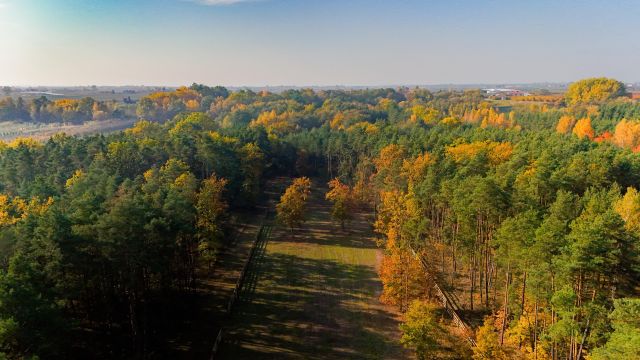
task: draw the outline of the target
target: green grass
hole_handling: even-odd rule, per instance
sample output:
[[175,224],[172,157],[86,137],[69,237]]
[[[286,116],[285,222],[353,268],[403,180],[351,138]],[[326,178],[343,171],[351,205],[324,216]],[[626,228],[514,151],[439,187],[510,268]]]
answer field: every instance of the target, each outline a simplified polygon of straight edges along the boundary
[[382,288],[375,269],[379,254],[368,220],[359,214],[345,233],[330,220],[330,205],[323,200],[324,189],[316,189],[308,210],[309,215],[306,224],[292,236],[289,231],[279,226],[274,227],[265,249],[251,270],[253,280],[249,281],[229,329],[220,359],[392,359],[407,358],[407,354],[398,343],[399,336],[397,315],[392,309],[381,304],[378,299]]

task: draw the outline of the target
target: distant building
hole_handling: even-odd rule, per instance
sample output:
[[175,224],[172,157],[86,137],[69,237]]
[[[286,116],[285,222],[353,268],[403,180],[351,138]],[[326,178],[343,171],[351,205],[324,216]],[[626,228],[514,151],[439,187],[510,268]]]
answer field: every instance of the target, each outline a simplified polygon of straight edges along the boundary
[[530,93],[520,90],[516,89],[504,88],[487,88],[481,90],[488,95],[507,96],[528,96],[531,94]]

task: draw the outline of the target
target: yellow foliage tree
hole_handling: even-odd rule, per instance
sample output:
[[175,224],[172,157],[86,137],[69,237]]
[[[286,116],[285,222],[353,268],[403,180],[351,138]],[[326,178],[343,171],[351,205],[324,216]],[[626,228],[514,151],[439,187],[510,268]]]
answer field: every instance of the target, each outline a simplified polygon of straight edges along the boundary
[[565,95],[568,105],[600,103],[626,94],[624,84],[617,80],[601,77],[603,78],[589,78],[574,82],[569,86]]
[[81,170],[76,170],[72,176],[72,177],[66,180],[65,187],[68,188],[72,187],[75,183],[76,183],[84,176],[84,172]]
[[544,346],[541,346],[539,336],[542,331],[542,324],[550,324],[552,321],[551,314],[545,311],[543,311],[544,307],[538,307],[537,313],[533,305],[527,304],[524,311],[506,333],[504,349],[507,353],[522,355],[525,359],[549,360],[550,357]]
[[520,127],[516,125],[516,115],[514,112],[510,112],[508,116],[504,113],[497,111],[494,107],[487,103],[482,103],[476,110],[468,110],[463,113],[462,120],[465,122],[475,124],[480,122],[480,128],[492,127],[496,127],[508,129]]
[[407,155],[405,147],[395,144],[390,144],[382,149],[378,157],[373,160],[376,168],[375,180],[380,188],[401,188],[403,180],[401,174],[403,163]]
[[335,114],[335,115],[332,119],[329,124],[331,129],[336,130],[340,130],[345,128],[345,115],[341,112],[339,112]]
[[440,122],[441,124],[446,125],[452,126],[461,124],[461,120],[453,116],[443,118]]
[[347,130],[348,132],[361,131],[362,131],[367,134],[371,135],[375,134],[379,132],[379,128],[374,124],[372,124],[368,122],[359,122],[355,124],[350,126]]
[[262,112],[257,119],[253,120],[250,124],[251,127],[255,127],[262,126],[271,134],[278,134],[276,135],[284,134],[291,131],[296,127],[292,120],[293,112],[285,112],[281,114],[277,114],[275,110]]
[[476,347],[473,348],[473,360],[485,360],[489,359],[496,360],[510,360],[514,359],[513,354],[509,354],[500,344],[499,334],[492,317],[486,317],[482,326],[478,330],[476,334]]
[[140,137],[143,136],[148,136],[154,133],[161,132],[161,126],[157,123],[153,123],[149,121],[145,120],[141,120],[136,122],[134,126],[130,128],[125,130],[125,133],[128,134]]
[[348,185],[342,183],[339,179],[336,178],[328,182],[329,187],[329,191],[326,193],[325,198],[333,203],[332,213],[332,217],[341,224],[343,231],[345,228],[345,222],[346,222],[352,219],[352,213],[354,208],[351,191]]
[[404,347],[414,349],[419,360],[429,359],[439,346],[439,339],[442,335],[442,329],[439,324],[435,313],[437,308],[435,305],[421,300],[414,300],[410,305],[405,315],[405,320],[400,326],[402,333],[401,343]]
[[435,109],[426,107],[422,105],[416,105],[411,108],[411,114],[409,118],[409,122],[415,124],[419,123],[430,124],[436,123],[439,115],[439,111]]
[[399,246],[401,234],[401,229],[403,224],[407,219],[408,214],[410,210],[406,207],[410,204],[405,194],[396,189],[386,191],[380,191],[380,203],[378,207],[378,212],[374,226],[375,231],[386,237],[386,248],[391,249]]
[[424,178],[424,177],[429,166],[435,162],[428,152],[426,152],[413,159],[409,160],[404,160],[402,168],[402,173],[408,180],[410,184],[415,183]]
[[566,134],[570,133],[574,126],[576,121],[574,117],[569,115],[563,115],[559,120],[556,129],[557,132],[562,134]]
[[35,196],[28,201],[20,197],[15,197],[11,199],[6,194],[0,194],[0,226],[14,225],[19,221],[26,218],[31,214],[38,215],[42,215],[49,207],[53,203],[53,199],[50,196],[46,201],[42,201]]
[[209,137],[215,142],[222,145],[231,146],[237,144],[239,140],[237,138],[221,135],[219,132],[215,131],[210,131],[209,133]]
[[306,177],[295,178],[293,182],[285,191],[276,207],[278,221],[283,224],[288,226],[292,232],[295,226],[303,222],[305,213],[307,200],[310,193],[311,183],[310,179]]
[[640,194],[634,187],[628,187],[625,195],[614,204],[614,209],[622,218],[625,222],[625,227],[629,230],[635,232],[636,234],[640,234]]
[[10,142],[8,145],[11,148],[18,148],[22,147],[27,148],[39,148],[43,146],[43,144],[35,139],[30,137],[18,137]]
[[490,164],[494,165],[498,165],[508,160],[511,156],[513,152],[513,147],[511,143],[505,142],[498,143],[492,144],[489,148],[489,152],[488,157]]
[[500,142],[486,141],[483,142],[479,141],[478,142],[458,144],[446,147],[446,154],[457,163],[461,163],[472,159],[482,153],[486,154],[490,164],[495,166],[507,160],[511,157],[513,150],[513,146],[508,142],[498,143]]

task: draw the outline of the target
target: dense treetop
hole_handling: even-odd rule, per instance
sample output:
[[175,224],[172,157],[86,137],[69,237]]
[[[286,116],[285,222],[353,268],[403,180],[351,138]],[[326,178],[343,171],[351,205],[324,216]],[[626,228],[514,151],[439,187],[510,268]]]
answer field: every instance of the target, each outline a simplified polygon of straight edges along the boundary
[[602,103],[615,98],[625,95],[626,92],[624,84],[614,79],[604,78],[589,78],[572,83],[569,87],[566,94],[567,103],[570,105],[581,104],[585,104]]

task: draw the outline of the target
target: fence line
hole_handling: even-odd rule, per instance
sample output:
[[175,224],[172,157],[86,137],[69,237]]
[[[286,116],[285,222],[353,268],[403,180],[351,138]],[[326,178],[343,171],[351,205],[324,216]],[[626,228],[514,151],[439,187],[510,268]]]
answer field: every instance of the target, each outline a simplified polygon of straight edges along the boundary
[[453,319],[454,323],[460,328],[461,328],[468,342],[474,347],[476,346],[476,342],[474,338],[474,332],[471,327],[463,318],[459,313],[462,310],[455,300],[453,296],[439,286],[435,278],[429,269],[426,261],[423,256],[419,255],[410,245],[409,248],[416,259],[420,261],[421,266],[426,275],[432,280],[436,294],[442,303],[445,309]]
[[[226,316],[231,317],[235,305],[240,296],[248,270],[256,255],[256,250],[265,238],[266,236],[266,229],[268,226],[263,223],[260,228],[253,242],[249,252],[249,255],[244,264],[240,274],[237,280],[232,294],[226,308]],[[221,327],[215,339],[209,359],[211,360],[215,359],[218,351],[223,340],[224,328]],[[269,215],[269,209],[266,210],[264,218],[266,220]]]
[[223,335],[223,328],[221,328],[218,333],[213,345],[210,357],[210,360],[213,360],[215,357],[219,349],[219,347],[222,341]]
[[248,269],[254,258],[256,253],[256,250],[261,241],[264,236],[265,230],[265,225],[262,225],[259,230],[250,250],[249,256],[245,262],[242,270],[234,288],[234,290],[227,307],[227,316],[231,315],[236,301],[239,299],[240,295],[246,276]]

